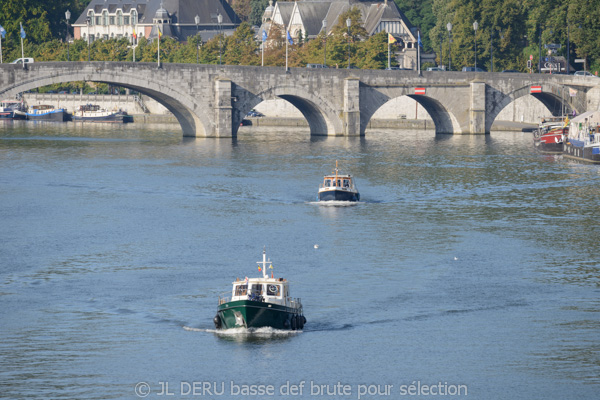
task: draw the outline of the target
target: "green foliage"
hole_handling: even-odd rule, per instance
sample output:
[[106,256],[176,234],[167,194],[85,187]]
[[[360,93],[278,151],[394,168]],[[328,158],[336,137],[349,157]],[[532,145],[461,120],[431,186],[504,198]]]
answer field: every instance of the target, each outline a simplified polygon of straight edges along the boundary
[[[477,65],[490,70],[493,51],[494,70],[511,69],[524,70],[528,57],[533,54],[535,67],[540,54],[546,56],[545,44],[554,43],[563,45],[557,55],[569,56],[572,65],[581,70],[582,65],[573,63],[574,58],[586,58],[586,69],[594,71],[600,68],[600,6],[597,1],[578,0],[394,0],[402,12],[414,26],[420,29],[425,51],[436,51],[438,63],[446,65],[451,54],[453,71],[475,63],[475,40],[477,44]],[[0,24],[7,30],[7,37],[2,40],[3,59],[8,62],[21,57],[21,42],[18,23],[22,22],[27,36],[23,42],[25,57],[34,57],[38,61],[88,61],[88,44],[82,40],[76,40],[68,46],[65,41],[67,34],[65,10],[71,10],[71,25],[86,7],[89,0],[0,0]],[[260,38],[255,38],[251,25],[258,25],[269,0],[236,0],[231,3],[249,22],[241,25],[232,36],[219,35],[198,46],[202,39],[198,34],[184,44],[163,36],[160,47],[162,62],[176,62],[195,63],[198,57],[200,63],[215,64],[219,62],[219,48],[223,64],[242,65],[261,65]],[[387,40],[382,33],[369,38],[360,23],[361,15],[356,7],[341,15],[326,40],[327,65],[345,67],[349,62],[363,68],[383,68],[387,66]],[[295,45],[289,46],[289,66],[303,66],[309,63],[322,63],[325,47],[325,36],[321,34],[315,39],[295,38]],[[91,61],[133,61],[133,50],[127,39],[94,41],[89,47]],[[283,27],[275,27],[271,32],[265,52],[265,65],[285,65],[285,40]],[[157,62],[157,42],[141,38],[136,49],[136,61]],[[448,22],[452,23],[452,43],[446,28]],[[346,20],[349,16],[352,22],[349,36]],[[478,21],[479,27],[475,36],[473,21]],[[571,47],[567,55],[567,41]]]

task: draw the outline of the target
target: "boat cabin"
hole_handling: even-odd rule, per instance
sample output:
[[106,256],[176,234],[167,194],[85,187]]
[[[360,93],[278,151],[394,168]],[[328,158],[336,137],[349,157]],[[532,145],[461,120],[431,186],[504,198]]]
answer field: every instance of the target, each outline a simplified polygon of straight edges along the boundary
[[288,280],[281,278],[253,278],[246,280],[236,280],[233,285],[231,301],[244,300],[265,301],[263,302],[285,305],[289,305],[291,300],[289,292]]
[[350,189],[354,187],[352,176],[348,175],[329,175],[324,177],[324,181],[320,188],[343,188]]

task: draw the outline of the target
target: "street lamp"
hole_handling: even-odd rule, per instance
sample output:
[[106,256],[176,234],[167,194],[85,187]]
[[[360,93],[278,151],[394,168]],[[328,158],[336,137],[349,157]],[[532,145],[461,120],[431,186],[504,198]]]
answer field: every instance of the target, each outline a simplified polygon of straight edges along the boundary
[[[197,35],[199,32],[199,25],[200,19],[199,15],[196,15],[195,18],[195,23],[197,27]],[[199,62],[199,44],[197,43],[196,42],[197,46],[197,65]]]
[[223,18],[221,14],[219,12],[217,16],[217,20],[219,27],[219,36],[220,34],[219,41],[219,65],[223,64],[222,63],[221,59],[222,47],[221,39],[222,33],[222,22]]
[[66,40],[67,42],[67,51],[68,61],[70,61],[69,46],[69,22],[71,15],[70,11],[68,9],[65,13],[67,28]]
[[323,19],[322,22],[322,29],[324,33],[324,60],[323,65],[325,68],[326,64],[326,52],[327,34],[327,23],[326,19]]
[[477,66],[477,40],[476,36],[478,27],[478,23],[476,20],[473,24],[474,34],[475,51],[475,55],[474,60],[475,58],[475,63],[474,65],[476,70]]
[[91,18],[88,15],[86,19],[87,27],[87,36],[88,54],[88,63],[90,60],[90,34],[89,30]]
[[448,53],[449,61],[449,65],[448,70],[451,71],[451,45],[452,41],[451,36],[452,25],[449,21],[446,26],[448,31],[449,43],[449,55]]
[[346,21],[346,23],[348,30],[348,68],[350,68],[350,33],[351,19],[348,17]]

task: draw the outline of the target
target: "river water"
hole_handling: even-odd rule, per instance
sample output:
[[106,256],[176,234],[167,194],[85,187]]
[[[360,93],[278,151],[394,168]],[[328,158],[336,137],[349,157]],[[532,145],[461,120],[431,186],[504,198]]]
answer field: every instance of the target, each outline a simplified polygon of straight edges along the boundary
[[[365,138],[310,138],[308,131],[242,127],[238,139],[182,139],[178,128],[164,125],[102,125],[3,123],[0,134],[0,398],[134,399],[139,398],[325,398],[359,399],[438,398],[515,399],[592,399],[600,394],[600,233],[598,216],[600,168],[534,152],[531,133],[495,132],[486,136],[437,136],[431,131],[368,131]],[[291,280],[292,295],[302,298],[308,323],[302,333],[274,331],[216,333],[212,324],[219,294],[229,291],[235,277],[255,276],[265,245],[276,275]],[[337,158],[341,169],[355,175],[362,202],[353,206],[322,205],[314,202],[321,177],[332,170]]]

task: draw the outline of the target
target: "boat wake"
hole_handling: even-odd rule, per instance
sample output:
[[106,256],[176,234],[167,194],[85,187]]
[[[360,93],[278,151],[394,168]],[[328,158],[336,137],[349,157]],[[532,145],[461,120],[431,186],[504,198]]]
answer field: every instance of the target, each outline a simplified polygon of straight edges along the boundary
[[318,201],[310,202],[310,204],[326,207],[345,207],[354,206],[358,204],[360,204],[360,202],[350,201],[328,200],[330,201]]
[[227,329],[210,329],[196,328],[185,326],[182,328],[187,331],[212,333],[219,337],[226,339],[237,341],[252,341],[264,339],[285,338],[294,336],[303,332],[300,330],[295,330],[297,331],[275,329],[270,327],[254,328],[242,328],[244,327]]

